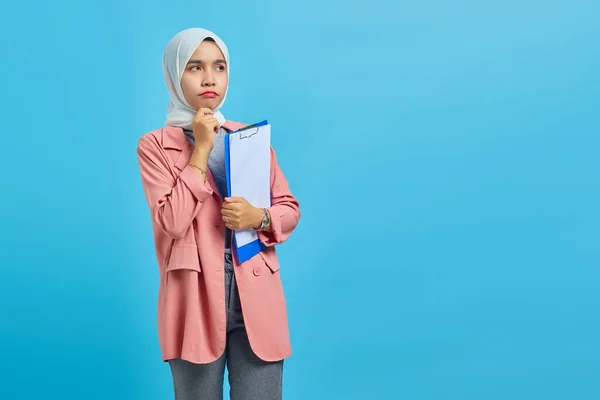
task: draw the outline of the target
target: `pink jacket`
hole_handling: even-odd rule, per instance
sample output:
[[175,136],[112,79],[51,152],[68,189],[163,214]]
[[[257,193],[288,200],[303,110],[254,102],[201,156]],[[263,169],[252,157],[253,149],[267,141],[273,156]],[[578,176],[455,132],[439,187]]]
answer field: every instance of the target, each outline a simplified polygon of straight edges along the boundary
[[[143,187],[152,218],[155,248],[160,275],[157,312],[158,332],[163,361],[179,357],[194,363],[206,363],[216,360],[224,352],[226,341],[226,326],[224,276],[224,250],[225,227],[221,217],[221,205],[223,201],[218,192],[214,178],[208,169],[205,184],[188,163],[194,148],[179,127],[167,126],[145,134],[139,139],[137,151]],[[272,205],[269,209],[273,233],[259,232],[259,238],[268,247],[259,254],[240,265],[234,256],[234,267],[246,328],[251,346],[256,355],[266,361],[276,361],[291,355],[286,305],[279,270],[279,264],[275,246],[285,241],[296,227],[300,217],[299,204],[288,188],[288,183],[277,162],[275,153],[271,147],[271,187]],[[247,125],[228,121],[222,126],[229,130],[236,130]]]

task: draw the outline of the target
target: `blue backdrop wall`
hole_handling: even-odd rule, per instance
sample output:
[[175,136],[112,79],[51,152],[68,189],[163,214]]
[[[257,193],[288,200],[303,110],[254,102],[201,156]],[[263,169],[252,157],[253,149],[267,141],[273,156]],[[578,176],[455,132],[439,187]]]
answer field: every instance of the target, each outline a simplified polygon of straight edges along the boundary
[[22,1],[4,4],[0,18],[3,76],[0,216],[2,356],[0,399],[172,399],[169,367],[160,360],[155,318],[158,280],[149,213],[143,196],[136,156],[137,138],[164,123],[168,98],[161,71],[163,47],[176,32],[195,25],[216,31],[227,43],[231,54],[230,92],[223,112],[231,119],[250,123],[267,117],[273,125],[273,146],[304,214],[295,233],[279,252],[289,311],[294,354],[285,364],[284,392],[285,399],[600,399],[600,306],[599,187],[600,7],[596,1],[495,1],[351,2],[335,0],[227,2],[107,1],[99,3]]

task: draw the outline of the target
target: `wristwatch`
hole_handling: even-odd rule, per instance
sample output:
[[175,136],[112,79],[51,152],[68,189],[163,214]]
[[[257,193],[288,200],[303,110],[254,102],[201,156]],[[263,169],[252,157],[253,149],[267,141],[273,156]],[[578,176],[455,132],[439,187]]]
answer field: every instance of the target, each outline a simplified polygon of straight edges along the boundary
[[266,209],[262,209],[264,214],[263,217],[260,227],[259,226],[258,230],[262,230],[266,228],[270,223],[270,217],[269,213]]

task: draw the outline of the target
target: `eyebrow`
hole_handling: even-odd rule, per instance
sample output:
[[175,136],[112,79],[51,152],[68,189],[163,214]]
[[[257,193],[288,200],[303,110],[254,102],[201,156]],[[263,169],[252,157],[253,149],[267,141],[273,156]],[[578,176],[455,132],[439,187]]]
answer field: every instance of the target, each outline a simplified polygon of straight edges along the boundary
[[[189,60],[188,62],[188,66],[190,64],[204,64],[207,62],[200,60]],[[216,64],[220,64],[218,63],[227,64],[226,61],[227,60],[222,59],[218,59],[213,62]]]

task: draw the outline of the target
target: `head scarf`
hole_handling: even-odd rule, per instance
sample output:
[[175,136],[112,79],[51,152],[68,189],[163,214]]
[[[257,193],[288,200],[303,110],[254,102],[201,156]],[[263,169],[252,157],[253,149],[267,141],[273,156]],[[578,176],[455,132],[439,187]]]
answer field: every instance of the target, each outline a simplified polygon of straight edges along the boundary
[[[172,126],[178,126],[190,130],[192,129],[192,121],[196,114],[196,110],[188,104],[184,97],[181,85],[181,79],[186,66],[190,58],[202,41],[208,38],[212,38],[220,49],[224,56],[227,63],[227,73],[229,77],[229,55],[228,50],[224,42],[216,35],[212,32],[201,28],[190,28],[177,33],[168,43],[163,54],[163,61],[162,65],[165,82],[170,96],[170,100],[167,108],[168,113],[165,125]],[[214,116],[221,126],[225,121],[225,118],[219,110],[223,104],[227,94],[228,88],[227,88],[221,102],[214,110]]]

